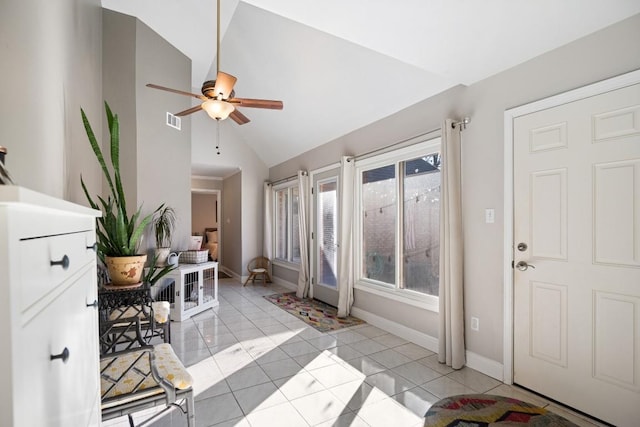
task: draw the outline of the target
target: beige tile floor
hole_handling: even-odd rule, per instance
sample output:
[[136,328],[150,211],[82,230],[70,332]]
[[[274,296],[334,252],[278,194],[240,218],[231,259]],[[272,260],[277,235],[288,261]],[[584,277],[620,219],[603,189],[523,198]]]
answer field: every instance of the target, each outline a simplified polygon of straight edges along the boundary
[[[598,424],[517,387],[507,385],[467,367],[455,371],[437,362],[437,356],[433,352],[367,324],[328,333],[321,333],[267,301],[261,296],[289,290],[275,285],[242,287],[235,279],[221,279],[219,293],[220,305],[183,322],[172,322],[172,344],[176,352],[193,376],[197,426],[293,426],[331,426],[410,427],[423,425],[423,416],[432,404],[444,397],[465,393],[485,393],[509,396],[546,407],[581,426],[593,426]],[[178,410],[172,410],[152,425],[157,427],[186,425],[185,418]],[[128,426],[128,420],[124,417],[104,422],[104,427]],[[152,409],[136,414],[134,419],[143,420],[156,410]]]

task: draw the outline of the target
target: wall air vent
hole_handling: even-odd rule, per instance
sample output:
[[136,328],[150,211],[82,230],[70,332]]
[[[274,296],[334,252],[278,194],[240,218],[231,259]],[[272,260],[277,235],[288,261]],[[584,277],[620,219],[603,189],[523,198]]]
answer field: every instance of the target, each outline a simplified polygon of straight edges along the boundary
[[166,124],[169,126],[174,128],[178,130],[181,130],[181,119],[178,117],[168,112],[166,114]]

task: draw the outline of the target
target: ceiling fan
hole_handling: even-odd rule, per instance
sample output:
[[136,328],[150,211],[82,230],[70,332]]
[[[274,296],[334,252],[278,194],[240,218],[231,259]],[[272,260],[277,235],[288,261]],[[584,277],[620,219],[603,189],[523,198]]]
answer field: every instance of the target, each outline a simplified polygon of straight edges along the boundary
[[217,0],[217,37],[216,68],[217,74],[215,80],[209,80],[204,82],[201,89],[202,95],[195,94],[150,83],[146,85],[148,87],[188,96],[194,97],[203,101],[201,104],[175,114],[177,116],[185,116],[204,109],[210,117],[217,120],[223,120],[229,117],[238,124],[241,125],[249,123],[250,119],[240,112],[236,107],[241,107],[271,109],[275,109],[279,110],[283,109],[283,102],[275,100],[240,98],[235,97],[235,92],[233,88],[237,80],[237,78],[227,73],[220,71],[220,0]]

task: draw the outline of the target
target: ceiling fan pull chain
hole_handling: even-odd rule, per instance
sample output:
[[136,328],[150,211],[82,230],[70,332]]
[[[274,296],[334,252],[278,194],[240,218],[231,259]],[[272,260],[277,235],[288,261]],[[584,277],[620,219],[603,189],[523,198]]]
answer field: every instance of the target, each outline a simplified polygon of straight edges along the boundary
[[219,150],[220,142],[220,119],[216,119],[217,135],[216,141],[216,145],[217,155],[220,155],[220,148]]

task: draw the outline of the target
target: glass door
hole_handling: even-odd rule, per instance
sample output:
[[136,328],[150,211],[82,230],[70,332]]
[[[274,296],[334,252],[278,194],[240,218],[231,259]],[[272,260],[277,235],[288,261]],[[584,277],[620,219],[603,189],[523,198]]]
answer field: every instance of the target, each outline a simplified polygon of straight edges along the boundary
[[338,181],[339,169],[338,168],[313,175],[313,216],[312,257],[312,294],[314,298],[336,307],[338,299],[337,277],[338,271],[338,249],[337,245],[338,225]]

